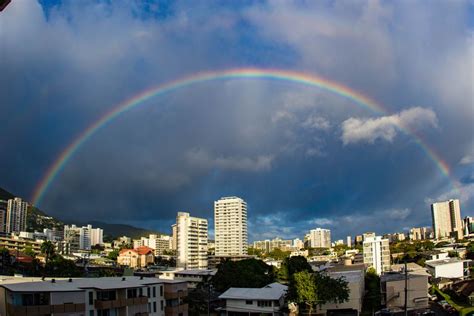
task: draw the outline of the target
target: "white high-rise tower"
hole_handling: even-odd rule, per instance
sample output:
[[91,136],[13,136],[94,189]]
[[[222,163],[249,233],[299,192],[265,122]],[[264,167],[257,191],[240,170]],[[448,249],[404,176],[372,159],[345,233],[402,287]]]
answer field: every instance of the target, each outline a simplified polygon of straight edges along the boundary
[[208,264],[207,252],[208,248],[208,223],[206,219],[194,217],[191,217],[189,213],[183,212],[178,212],[176,220],[176,235],[177,257],[177,267],[188,269],[203,269],[207,268]]
[[223,197],[214,203],[214,213],[215,235],[215,256],[236,256],[247,255],[248,240],[247,229],[247,204],[243,199],[236,197]]

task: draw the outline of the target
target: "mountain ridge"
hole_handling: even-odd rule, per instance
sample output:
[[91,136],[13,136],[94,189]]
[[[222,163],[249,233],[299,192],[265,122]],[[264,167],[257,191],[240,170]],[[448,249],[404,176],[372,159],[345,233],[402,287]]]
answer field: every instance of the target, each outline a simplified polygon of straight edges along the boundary
[[[161,232],[134,226],[128,224],[114,223],[110,223],[94,220],[85,222],[83,221],[64,221],[48,214],[44,211],[34,206],[30,205],[28,208],[27,221],[27,230],[32,231],[41,231],[45,228],[61,230],[63,229],[65,224],[81,226],[91,225],[95,228],[100,228],[104,230],[104,236],[106,240],[114,239],[125,235],[133,239],[139,238],[143,236],[147,236],[150,234],[155,234],[164,235]],[[0,200],[9,200],[17,196],[0,187]]]

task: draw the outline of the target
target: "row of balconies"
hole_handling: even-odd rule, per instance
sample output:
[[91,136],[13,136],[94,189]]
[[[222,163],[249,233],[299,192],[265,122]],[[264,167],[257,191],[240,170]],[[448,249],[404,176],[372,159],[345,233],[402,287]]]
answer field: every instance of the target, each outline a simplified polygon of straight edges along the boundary
[[7,311],[8,315],[23,316],[37,316],[49,314],[64,313],[78,313],[85,312],[85,304],[69,304],[47,305],[21,306],[17,306],[7,303]]
[[132,298],[122,298],[115,300],[109,300],[105,301],[101,300],[95,300],[95,304],[94,305],[96,309],[103,309],[118,308],[128,306],[143,305],[148,303],[148,298],[143,296],[142,297]]

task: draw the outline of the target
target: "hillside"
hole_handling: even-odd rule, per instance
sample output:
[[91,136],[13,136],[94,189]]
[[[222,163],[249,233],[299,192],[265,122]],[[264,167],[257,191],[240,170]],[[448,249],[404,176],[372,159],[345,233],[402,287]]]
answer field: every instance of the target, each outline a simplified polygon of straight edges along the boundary
[[0,200],[6,200],[14,198],[15,196],[11,193],[7,191],[0,187]]
[[[111,224],[98,221],[83,222],[81,221],[69,221],[65,224],[75,224],[78,226],[84,226],[88,224],[92,225],[95,228],[102,228],[104,231],[104,237],[109,240],[125,235],[132,238],[139,238],[143,236],[147,236],[150,234],[162,234],[159,232],[124,224]],[[27,223],[27,231],[41,231],[45,228],[63,230],[65,223],[57,218],[48,215],[41,210],[33,206],[28,206]],[[15,195],[0,187],[0,200],[7,200],[15,197]]]
[[29,205],[27,216],[27,231],[41,231],[46,228],[52,229],[55,228],[62,231],[64,228],[64,223],[61,221],[51,216],[49,216],[37,208]]
[[104,235],[110,238],[117,238],[125,235],[134,239],[139,238],[143,236],[147,236],[150,234],[156,234],[161,235],[161,232],[151,230],[137,227],[126,224],[114,224],[106,223],[98,221],[92,221],[85,223],[76,223],[76,225],[84,225],[89,224],[96,228],[102,228],[104,231]]

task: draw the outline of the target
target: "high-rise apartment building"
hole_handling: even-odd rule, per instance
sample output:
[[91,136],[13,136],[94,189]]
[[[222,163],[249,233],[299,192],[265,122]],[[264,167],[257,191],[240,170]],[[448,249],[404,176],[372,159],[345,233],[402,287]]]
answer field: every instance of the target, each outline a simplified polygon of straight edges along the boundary
[[26,231],[27,225],[27,211],[28,203],[17,197],[13,199],[9,199],[7,204],[6,223],[6,232],[9,233],[15,232]]
[[389,241],[388,239],[384,239],[380,236],[367,236],[363,242],[363,252],[364,264],[375,269],[376,273],[380,275],[381,273],[390,269],[390,256]]
[[236,256],[247,255],[248,242],[247,229],[247,204],[243,199],[236,197],[223,197],[215,202],[214,203],[215,242],[216,246],[215,251],[215,256]]
[[317,228],[316,229],[310,230],[308,243],[309,247],[314,248],[330,248],[331,246],[331,233],[329,229]]
[[347,247],[350,247],[348,248],[352,247],[352,240],[351,236],[347,236],[346,239],[346,243]]
[[2,234],[6,233],[6,227],[7,211],[8,201],[6,200],[1,200],[0,198],[0,233]]
[[435,238],[438,239],[446,237],[452,237],[460,239],[463,237],[463,228],[460,208],[460,204],[458,199],[452,199],[447,201],[433,203],[431,206],[432,216],[433,229]]
[[418,240],[422,240],[429,239],[432,232],[432,229],[428,227],[413,227],[415,228],[411,228],[409,232],[409,236],[410,240],[414,240],[414,241]]
[[467,216],[463,219],[463,223],[464,235],[469,235],[474,233],[474,218],[469,216]]
[[189,213],[183,212],[178,212],[176,220],[176,234],[177,256],[177,267],[188,269],[206,269],[208,265],[207,251],[208,249],[208,223],[206,219],[194,217],[191,217]]
[[68,245],[68,252],[73,252],[79,250],[90,250],[92,246],[99,244],[99,245],[103,245],[103,230],[100,228],[94,228],[90,225],[79,227],[75,225],[64,225],[64,240]]

